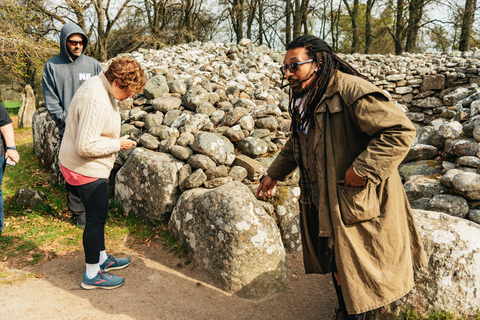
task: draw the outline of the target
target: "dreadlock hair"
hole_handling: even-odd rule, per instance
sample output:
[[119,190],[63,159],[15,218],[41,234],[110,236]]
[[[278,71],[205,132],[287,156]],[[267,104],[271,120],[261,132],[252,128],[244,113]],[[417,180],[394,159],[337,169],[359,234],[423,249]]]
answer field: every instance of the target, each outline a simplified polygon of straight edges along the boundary
[[304,35],[294,39],[292,42],[287,45],[286,50],[294,49],[304,47],[306,48],[308,56],[313,60],[317,67],[316,78],[305,105],[306,108],[299,120],[299,108],[295,104],[295,99],[291,92],[290,87],[289,113],[292,119],[291,129],[293,136],[297,135],[297,127],[305,128],[308,126],[314,126],[316,122],[313,121],[315,108],[325,93],[329,82],[336,70],[363,78],[368,81],[369,79],[362,75],[349,64],[337,56],[329,45],[324,40],[312,35]]

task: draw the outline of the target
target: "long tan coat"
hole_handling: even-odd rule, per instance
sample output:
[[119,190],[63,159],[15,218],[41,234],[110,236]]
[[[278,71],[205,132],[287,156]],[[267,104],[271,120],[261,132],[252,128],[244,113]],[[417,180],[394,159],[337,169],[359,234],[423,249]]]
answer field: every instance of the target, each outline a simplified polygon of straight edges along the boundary
[[[413,269],[426,266],[426,257],[397,168],[408,152],[415,136],[415,130],[411,122],[380,89],[363,79],[338,71],[331,79],[325,95],[317,106],[315,116],[315,137],[313,143],[306,147],[314,154],[320,194],[319,203],[315,204],[319,212],[319,235],[309,235],[310,240],[318,236],[334,237],[335,260],[348,313],[359,314],[388,304],[400,298],[414,287]],[[291,137],[269,169],[268,173],[273,179],[284,180],[297,166]],[[306,272],[324,273],[318,266],[318,260],[307,240],[303,224],[302,232],[304,257]],[[352,165],[368,180],[365,188],[343,187],[339,181],[344,179],[346,170]],[[301,221],[305,224],[306,218],[302,217]]]

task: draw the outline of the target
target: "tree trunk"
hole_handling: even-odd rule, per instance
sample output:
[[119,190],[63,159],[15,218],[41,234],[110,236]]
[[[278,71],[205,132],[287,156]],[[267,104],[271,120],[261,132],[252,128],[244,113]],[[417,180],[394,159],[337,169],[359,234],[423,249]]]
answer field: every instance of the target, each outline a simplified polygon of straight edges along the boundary
[[357,52],[358,46],[358,37],[357,22],[359,7],[359,0],[354,0],[353,5],[353,7],[350,7],[348,0],[343,0],[348,12],[351,19],[352,31],[352,38],[351,53],[353,53]]
[[291,34],[291,28],[292,30],[291,21],[291,17],[292,11],[291,4],[291,0],[286,0],[285,14],[286,16],[285,36],[286,45],[287,45],[292,41]]
[[365,35],[365,48],[364,52],[365,54],[369,54],[369,52],[373,37],[371,33],[371,23],[372,9],[374,5],[376,0],[367,0],[366,8]]
[[295,0],[294,15],[294,19],[293,24],[294,22],[293,31],[293,39],[294,39],[301,35],[302,18],[301,1],[302,0]]
[[260,1],[258,0],[249,0],[251,1],[249,5],[247,20],[247,37],[248,39],[252,39],[252,29],[253,21],[255,20],[255,16],[258,2]]
[[409,22],[407,28],[407,38],[405,48],[405,52],[411,52],[415,51],[417,46],[418,32],[420,26],[421,18],[422,20],[425,4],[425,0],[411,0],[409,6]]
[[264,34],[264,25],[263,21],[264,15],[264,5],[263,0],[258,0],[258,36],[257,41],[259,45],[261,45],[265,42],[263,42]]
[[397,0],[397,5],[396,20],[394,36],[395,49],[395,53],[396,55],[400,55],[403,51],[403,41],[404,35],[403,37],[404,31],[403,18],[404,4],[404,0]]
[[469,42],[471,36],[473,23],[475,18],[476,0],[466,0],[464,13],[462,21],[459,48],[460,51],[468,51],[470,46]]

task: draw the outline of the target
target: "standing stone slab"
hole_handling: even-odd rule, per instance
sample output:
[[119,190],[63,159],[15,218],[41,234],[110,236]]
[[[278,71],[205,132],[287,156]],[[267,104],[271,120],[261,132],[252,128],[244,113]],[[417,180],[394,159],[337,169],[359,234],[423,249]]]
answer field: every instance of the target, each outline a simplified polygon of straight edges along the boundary
[[131,154],[126,162],[116,175],[115,192],[115,199],[123,204],[126,215],[134,215],[145,218],[153,222],[159,222],[166,221],[174,207],[180,194],[178,176],[178,172],[185,164],[169,154],[154,152],[140,148],[136,148]]
[[300,210],[299,206],[300,190],[299,186],[278,186],[271,202],[275,206],[279,227],[284,245],[287,252],[295,254],[302,254],[302,245],[300,227]]
[[233,292],[242,297],[249,298],[261,298],[272,295],[285,289],[289,281],[289,272],[285,259],[286,254],[282,242],[280,233],[273,220],[265,211],[248,188],[239,182],[230,182],[214,189],[192,189],[183,193],[173,211],[169,224],[169,229],[179,242],[186,243],[189,247],[193,262],[200,268],[205,269],[220,285],[225,290]]
[[411,308],[421,314],[432,313],[443,310],[459,315],[464,319],[475,316],[480,304],[480,241],[480,226],[467,220],[432,211],[414,210],[415,221],[423,243],[429,266],[415,272],[415,288],[409,293],[389,306],[396,315]]
[[26,85],[23,91],[22,103],[21,104],[18,115],[18,128],[28,128],[32,127],[32,119],[34,114],[36,110],[35,103],[35,96],[32,88],[30,85]]

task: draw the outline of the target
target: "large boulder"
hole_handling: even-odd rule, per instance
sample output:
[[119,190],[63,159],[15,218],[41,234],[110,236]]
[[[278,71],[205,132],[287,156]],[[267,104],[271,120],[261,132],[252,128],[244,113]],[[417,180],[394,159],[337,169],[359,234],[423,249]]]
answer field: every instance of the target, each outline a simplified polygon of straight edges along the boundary
[[192,259],[196,266],[205,270],[216,280],[223,289],[237,294],[242,297],[249,298],[262,298],[276,293],[285,289],[289,281],[289,272],[285,259],[286,253],[282,243],[281,236],[273,218],[268,215],[249,189],[240,182],[230,182],[213,189],[192,189],[184,192],[178,200],[169,223],[169,229],[179,242],[186,243],[190,250]]
[[420,314],[431,314],[437,311],[447,311],[459,315],[463,318],[474,317],[480,305],[480,241],[480,226],[474,223],[464,219],[437,212],[420,210],[414,210],[414,217],[427,254],[428,267],[415,272],[415,287],[410,293],[390,306],[394,314],[410,309],[416,310]]
[[48,113],[46,108],[39,108],[34,115],[32,124],[33,142],[34,140],[33,146],[34,152],[40,163],[45,168],[50,169],[56,158],[58,153],[60,138],[59,134],[54,121],[53,121]]
[[169,154],[160,153],[140,148],[136,148],[130,155],[126,162],[118,172],[116,176],[115,185],[115,200],[123,204],[126,215],[131,214],[148,219],[149,221],[156,222],[167,221],[180,195],[178,171],[186,164]]

